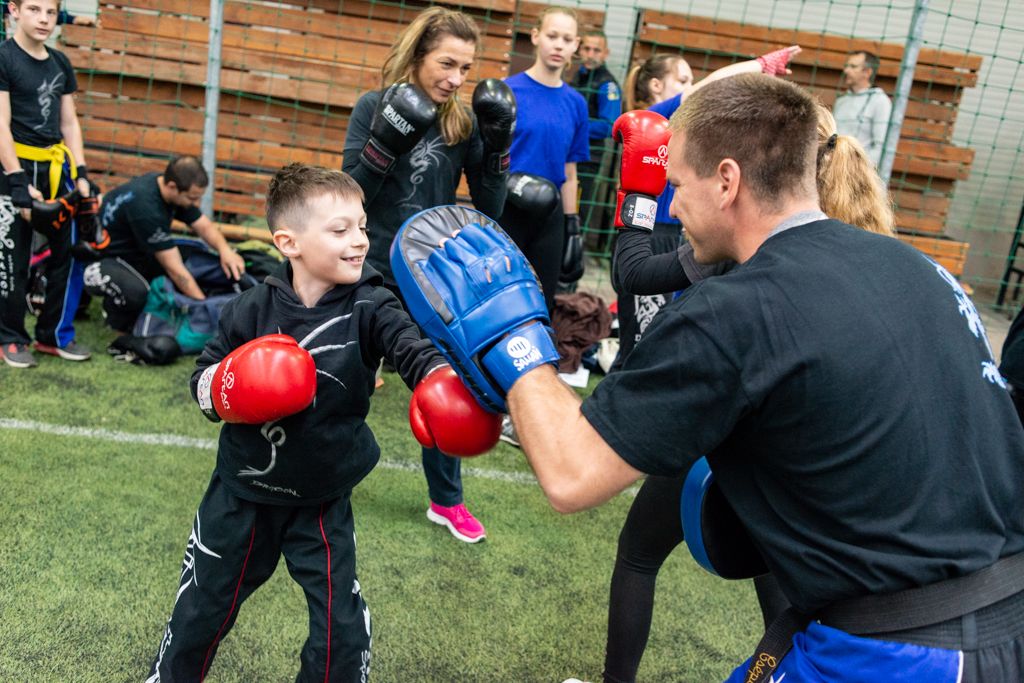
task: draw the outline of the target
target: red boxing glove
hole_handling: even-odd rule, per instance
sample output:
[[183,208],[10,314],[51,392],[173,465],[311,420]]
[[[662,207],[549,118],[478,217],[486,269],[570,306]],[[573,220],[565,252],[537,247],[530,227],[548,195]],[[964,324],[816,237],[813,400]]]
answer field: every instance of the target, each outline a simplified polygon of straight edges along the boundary
[[410,403],[409,412],[410,425],[418,442],[425,447],[436,447],[448,455],[465,457],[479,455],[492,449],[500,438],[501,416],[484,409],[476,400],[453,369],[448,366],[433,371],[416,386]]
[[616,228],[631,227],[653,230],[657,205],[657,198],[665,189],[667,165],[667,147],[671,136],[667,119],[657,113],[645,110],[636,110],[620,115],[613,125],[613,139],[622,142],[620,180],[614,224]]
[[201,375],[197,389],[197,396],[201,410],[212,420],[222,419],[230,423],[259,424],[280,419],[301,411],[312,403],[316,392],[316,367],[311,355],[290,336],[281,334],[269,334],[252,340],[235,349],[220,362],[207,368]]
[[757,58],[761,66],[762,73],[769,75],[783,75],[789,72],[787,67],[789,62],[792,58],[800,49],[796,46],[792,46],[765,54]]

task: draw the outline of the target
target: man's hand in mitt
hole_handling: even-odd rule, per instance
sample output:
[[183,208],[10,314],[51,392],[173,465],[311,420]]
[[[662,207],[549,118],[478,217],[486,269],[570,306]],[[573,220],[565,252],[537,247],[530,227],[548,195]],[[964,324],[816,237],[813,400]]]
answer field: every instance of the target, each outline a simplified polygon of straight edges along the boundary
[[557,364],[558,356],[550,331],[548,314],[541,289],[529,262],[504,231],[484,214],[462,206],[440,206],[420,212],[403,223],[392,245],[391,266],[412,317],[439,348],[482,406],[494,412],[506,412],[505,396],[516,380],[530,370],[544,364]]

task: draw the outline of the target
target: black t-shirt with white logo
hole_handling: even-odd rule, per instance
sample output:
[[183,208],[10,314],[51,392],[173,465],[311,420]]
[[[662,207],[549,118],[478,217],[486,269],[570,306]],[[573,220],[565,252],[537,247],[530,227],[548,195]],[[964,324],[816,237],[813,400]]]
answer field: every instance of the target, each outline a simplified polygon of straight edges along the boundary
[[769,238],[752,258],[726,274],[699,282],[660,312],[619,372],[609,375],[583,405],[584,415],[612,448],[631,465],[648,474],[681,476],[701,455],[706,455],[722,491],[745,523],[792,604],[809,612],[842,598],[895,591],[973,572],[1024,549],[1024,496],[1019,494],[1024,466],[1024,433],[999,374],[976,309],[952,275],[917,251],[897,241],[826,219],[792,228]]
[[155,258],[154,253],[175,247],[170,230],[172,219],[176,219],[190,225],[203,215],[196,207],[179,207],[165,202],[160,194],[157,178],[161,174],[154,172],[137,177],[105,194],[100,213],[100,222],[109,235],[110,243],[103,251],[104,257],[120,257],[150,280],[164,272]]
[[60,126],[62,96],[77,91],[77,81],[69,60],[62,52],[46,47],[48,58],[41,60],[32,57],[11,38],[0,44],[0,90],[9,92],[11,111],[11,131],[15,142],[40,147],[47,147],[62,141]]

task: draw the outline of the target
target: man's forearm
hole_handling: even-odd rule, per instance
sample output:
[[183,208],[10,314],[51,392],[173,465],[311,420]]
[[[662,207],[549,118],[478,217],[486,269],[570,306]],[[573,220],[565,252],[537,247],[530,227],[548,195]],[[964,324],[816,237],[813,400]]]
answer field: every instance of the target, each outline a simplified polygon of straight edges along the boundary
[[508,406],[523,450],[546,496],[553,507],[563,513],[579,511],[600,505],[642,476],[618,456],[590,424],[581,412],[581,400],[574,390],[560,380],[553,367],[545,366],[529,372],[514,384],[507,397]]
[[200,220],[193,224],[193,228],[198,235],[212,248],[219,253],[232,248],[218,228],[212,221],[206,220],[207,221]]
[[206,299],[205,295],[194,278],[187,272],[181,273],[173,272],[168,274],[178,291],[185,295],[198,300]]

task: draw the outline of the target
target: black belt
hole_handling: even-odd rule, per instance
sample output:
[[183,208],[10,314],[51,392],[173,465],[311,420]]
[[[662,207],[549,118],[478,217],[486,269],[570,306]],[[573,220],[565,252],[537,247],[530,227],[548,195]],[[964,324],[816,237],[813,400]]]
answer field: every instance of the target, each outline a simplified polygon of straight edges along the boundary
[[822,609],[813,617],[801,613],[791,607],[772,622],[759,642],[745,678],[745,683],[759,683],[768,679],[792,645],[792,637],[814,619],[825,625],[856,635],[865,635],[908,630],[942,622],[971,613],[1024,591],[1024,552],[1000,560],[992,565],[969,575],[946,580],[930,585],[887,594],[865,596],[838,601]]

